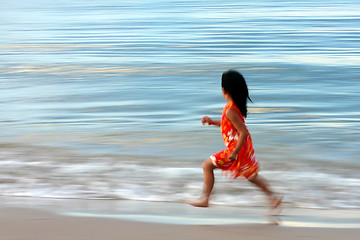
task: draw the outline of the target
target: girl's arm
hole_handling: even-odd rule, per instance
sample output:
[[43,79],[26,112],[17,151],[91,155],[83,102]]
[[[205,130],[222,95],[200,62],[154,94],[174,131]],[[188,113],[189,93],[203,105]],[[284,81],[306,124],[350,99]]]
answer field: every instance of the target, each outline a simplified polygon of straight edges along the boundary
[[201,121],[204,126],[206,124],[211,125],[220,126],[221,122],[220,120],[213,120],[207,116],[206,116],[202,118]]
[[229,108],[226,112],[226,116],[237,130],[239,135],[239,139],[233,151],[228,157],[230,161],[232,161],[236,160],[237,155],[245,142],[249,133],[245,124],[239,115],[236,110]]

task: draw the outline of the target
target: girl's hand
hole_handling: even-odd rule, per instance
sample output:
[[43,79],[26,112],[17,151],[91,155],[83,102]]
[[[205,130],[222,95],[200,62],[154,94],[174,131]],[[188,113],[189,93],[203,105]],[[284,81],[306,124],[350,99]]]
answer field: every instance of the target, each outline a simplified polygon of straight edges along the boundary
[[211,120],[212,119],[207,116],[206,116],[202,118],[201,121],[203,125],[212,125],[213,123],[213,121]]
[[237,154],[234,150],[233,152],[229,154],[228,159],[231,161],[235,161],[237,158]]

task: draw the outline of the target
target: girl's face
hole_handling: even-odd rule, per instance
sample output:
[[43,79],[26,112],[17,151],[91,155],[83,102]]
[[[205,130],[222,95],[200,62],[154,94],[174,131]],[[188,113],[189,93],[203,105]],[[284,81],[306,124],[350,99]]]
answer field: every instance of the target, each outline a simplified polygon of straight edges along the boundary
[[222,92],[224,97],[227,102],[231,102],[232,100],[232,99],[229,93],[223,88],[222,87]]

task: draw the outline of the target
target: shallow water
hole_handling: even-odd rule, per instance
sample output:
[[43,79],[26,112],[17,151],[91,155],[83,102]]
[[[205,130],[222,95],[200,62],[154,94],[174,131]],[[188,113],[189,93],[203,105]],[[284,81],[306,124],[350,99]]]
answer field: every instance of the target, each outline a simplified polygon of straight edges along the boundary
[[[359,148],[360,112],[359,96],[360,90],[359,72],[360,4],[355,1],[327,1],[300,3],[289,1],[254,1],[250,3],[195,1],[142,1],[84,1],[52,2],[36,1],[4,2],[0,11],[0,53],[0,105],[3,113],[0,119],[0,191],[0,195],[59,198],[80,198],[131,199],[151,201],[179,201],[197,196],[201,190],[202,178],[201,161],[224,147],[218,129],[200,126],[201,116],[219,117],[225,103],[221,95],[220,80],[222,72],[228,69],[236,69],[242,72],[247,80],[254,103],[250,103],[247,124],[254,140],[256,154],[261,163],[263,175],[268,178],[276,190],[284,193],[287,203],[296,207],[331,208],[360,208]],[[265,205],[264,196],[247,183],[230,183],[219,174],[213,201],[218,204],[249,206]]]

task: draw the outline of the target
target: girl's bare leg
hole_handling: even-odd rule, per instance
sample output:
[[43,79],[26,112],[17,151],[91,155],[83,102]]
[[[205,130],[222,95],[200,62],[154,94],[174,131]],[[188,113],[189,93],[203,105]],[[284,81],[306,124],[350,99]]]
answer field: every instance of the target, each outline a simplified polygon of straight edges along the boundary
[[263,177],[259,175],[257,175],[254,179],[250,180],[249,181],[256,185],[258,187],[268,196],[270,203],[270,207],[271,213],[268,214],[274,215],[278,214],[281,210],[280,206],[282,202],[282,196],[274,193],[271,189],[269,184],[267,180]]
[[188,201],[186,202],[196,207],[208,207],[209,205],[209,201],[210,197],[214,184],[215,181],[214,174],[213,170],[216,168],[213,164],[210,158],[206,160],[205,160],[202,165],[203,171],[203,189],[200,198],[194,201]]

